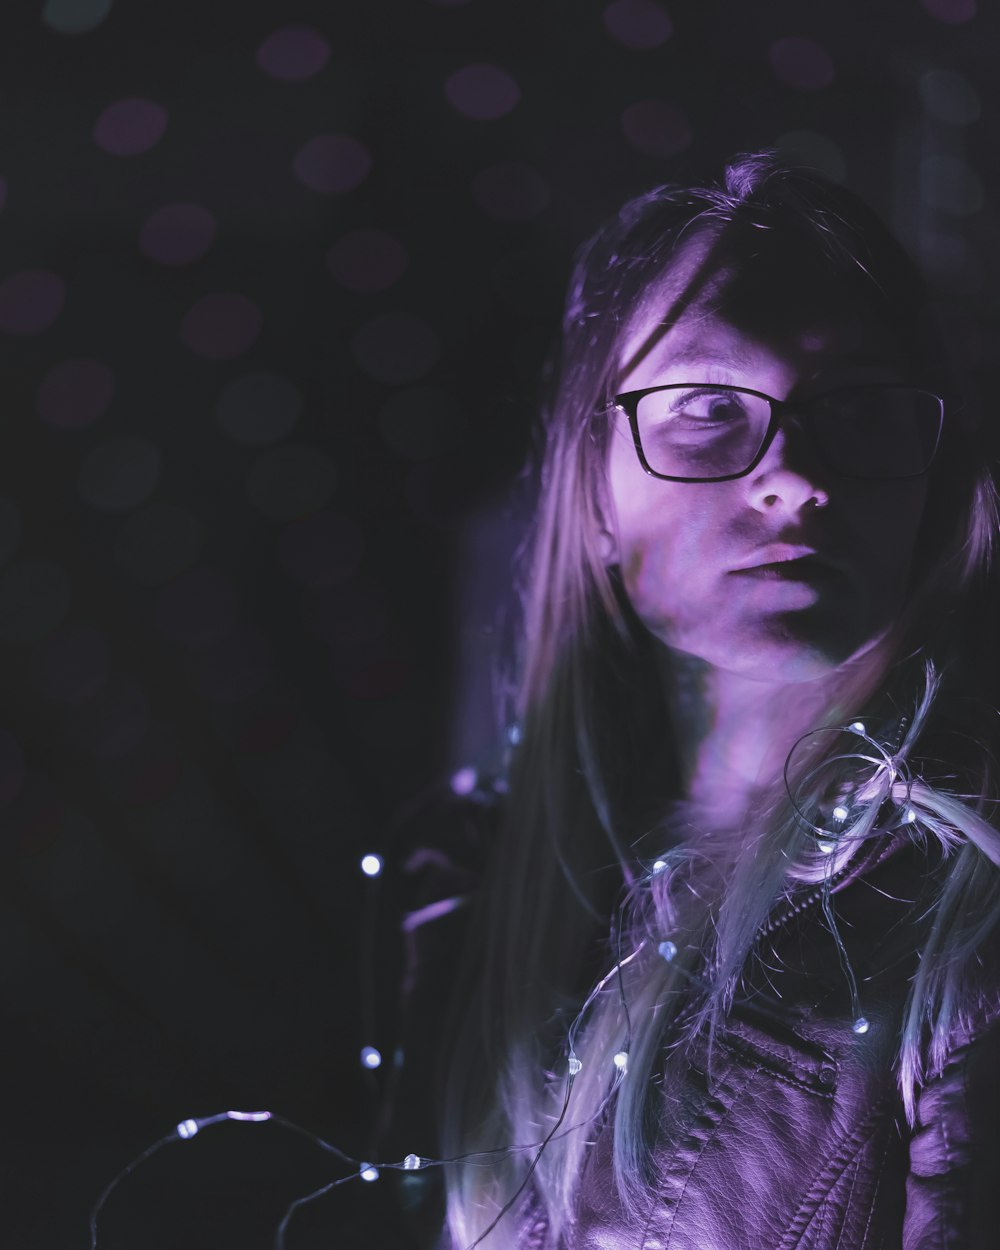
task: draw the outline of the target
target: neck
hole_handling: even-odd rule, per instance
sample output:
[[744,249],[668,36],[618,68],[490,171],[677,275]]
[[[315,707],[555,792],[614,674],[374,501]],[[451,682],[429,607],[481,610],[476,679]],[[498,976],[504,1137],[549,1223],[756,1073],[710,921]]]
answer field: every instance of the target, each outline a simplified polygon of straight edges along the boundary
[[738,834],[754,811],[756,800],[780,780],[787,756],[799,737],[827,722],[834,695],[834,675],[806,682],[787,683],[759,681],[716,668],[691,656],[662,647],[660,651],[662,672],[681,771],[688,822],[694,831],[704,835]]

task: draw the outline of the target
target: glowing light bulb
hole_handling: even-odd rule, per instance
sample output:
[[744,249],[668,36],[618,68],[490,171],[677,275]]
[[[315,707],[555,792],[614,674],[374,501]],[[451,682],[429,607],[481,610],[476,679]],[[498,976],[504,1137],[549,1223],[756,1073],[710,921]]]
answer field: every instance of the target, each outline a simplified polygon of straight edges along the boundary
[[237,1121],[254,1122],[263,1122],[271,1119],[271,1113],[267,1111],[255,1112],[231,1111],[226,1112],[226,1118]]
[[462,796],[470,794],[476,786],[478,780],[476,770],[471,767],[464,767],[453,774],[450,780],[450,787],[455,794]]
[[568,1060],[568,1070],[571,1075],[577,1075],[582,1069],[583,1065],[581,1060],[576,1055],[571,1053]]
[[852,1029],[855,1034],[861,1035],[867,1033],[870,1026],[868,1020],[862,1016],[857,1018],[852,1025]]
[[199,1130],[199,1126],[194,1119],[187,1119],[176,1125],[176,1131],[179,1137],[183,1139],[188,1139],[196,1135]]
[[662,872],[667,868],[667,862],[661,859],[657,859],[652,865],[651,870],[653,874],[658,874]]
[[834,807],[832,814],[835,819],[842,822],[847,819],[848,813],[848,809],[841,805]]
[[377,877],[381,874],[384,862],[381,856],[371,853],[363,856],[360,862],[361,871],[367,876],[373,878]]
[[835,848],[835,843],[821,839],[817,844],[821,853],[826,854],[832,853]]
[[677,953],[677,948],[674,942],[666,940],[659,943],[658,948],[658,952],[662,958],[669,962],[673,960]]
[[422,1162],[420,1156],[410,1153],[403,1159],[403,1168],[406,1170],[417,1170],[421,1168]]
[[853,731],[859,734],[866,734],[866,727],[864,723],[860,721],[855,721],[848,727]]
[[377,1168],[369,1164],[363,1164],[360,1171],[360,1175],[361,1179],[367,1182],[373,1182],[379,1178],[379,1173]]
[[916,821],[916,812],[912,809],[908,809],[903,817],[904,823],[912,823]]
[[382,1056],[380,1052],[377,1048],[370,1046],[366,1046],[360,1051],[361,1065],[367,1069],[373,1070],[379,1068],[382,1062]]
[[627,1051],[620,1051],[615,1054],[613,1062],[618,1069],[624,1073],[627,1069],[628,1059]]
[[521,729],[519,725],[515,723],[508,726],[507,735],[508,742],[512,745],[518,745],[521,740]]

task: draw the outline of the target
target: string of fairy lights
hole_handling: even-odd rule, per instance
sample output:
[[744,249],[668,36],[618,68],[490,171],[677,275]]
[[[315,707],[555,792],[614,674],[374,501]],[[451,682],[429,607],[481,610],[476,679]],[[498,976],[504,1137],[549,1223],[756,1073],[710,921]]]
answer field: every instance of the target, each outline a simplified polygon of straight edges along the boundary
[[[291,1222],[301,1209],[348,1182],[375,1183],[384,1172],[416,1173],[454,1164],[486,1166],[504,1156],[532,1155],[518,1187],[492,1221],[465,1250],[474,1250],[518,1203],[549,1143],[592,1124],[603,1114],[628,1074],[632,1027],[622,970],[648,947],[645,939],[623,956],[619,907],[613,931],[618,944],[615,963],[593,988],[567,1030],[565,1046],[565,1088],[559,1112],[543,1140],[441,1159],[412,1152],[395,1161],[357,1158],[286,1117],[269,1110],[231,1110],[180,1120],[172,1130],[147,1147],[109,1182],[97,1199],[90,1214],[90,1250],[99,1250],[99,1218],[113,1192],[142,1164],[166,1146],[191,1140],[218,1123],[274,1124],[304,1138],[333,1157],[344,1171],[319,1187],[292,1201],[275,1229],[274,1250],[284,1250]],[[850,840],[863,841],[891,830],[905,830],[913,839],[919,835],[920,815],[911,794],[915,780],[898,752],[908,721],[902,717],[884,744],[869,734],[863,722],[811,731],[796,746],[814,734],[832,732],[855,735],[868,748],[845,752],[823,762],[855,761],[874,767],[870,777],[840,793],[828,810],[833,828],[822,827],[809,819],[788,789],[792,806],[833,868],[837,852]],[[625,1027],[623,1046],[612,1056],[614,1070],[607,1092],[594,1113],[566,1126],[574,1082],[585,1066],[577,1051],[577,1040],[595,1001],[616,980]],[[846,870],[828,871],[811,901],[818,901],[837,946],[851,995],[854,1034],[863,1035],[872,1027],[862,1012],[855,976],[837,929],[830,898],[833,882]],[[382,855],[373,851],[363,854],[356,866],[369,885],[368,906],[374,908],[375,888],[386,866]],[[359,1050],[359,1066],[370,1073],[383,1066],[382,1052],[368,1039]],[[457,794],[469,794],[480,781],[476,770],[466,769],[452,778],[451,789]],[[666,935],[656,945],[658,956],[671,964],[677,959],[678,945]],[[667,859],[656,859],[644,869],[647,883],[670,867]],[[711,990],[709,983],[677,963],[676,971],[702,990]],[[451,910],[458,900],[447,899],[444,907],[433,906],[423,909],[430,920]],[[896,808],[895,820],[876,822],[887,802]],[[510,731],[508,741],[515,745],[520,735]],[[788,787],[788,761],[784,776]]]

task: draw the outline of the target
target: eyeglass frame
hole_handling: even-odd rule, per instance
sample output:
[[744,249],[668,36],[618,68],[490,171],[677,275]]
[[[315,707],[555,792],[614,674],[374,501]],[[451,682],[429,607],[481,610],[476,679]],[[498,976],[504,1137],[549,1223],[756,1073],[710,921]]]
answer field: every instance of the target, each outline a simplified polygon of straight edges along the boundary
[[[680,382],[654,386],[618,394],[613,397],[611,407],[620,409],[628,417],[634,446],[641,466],[647,474],[660,480],[695,483],[710,483],[737,480],[750,474],[762,461],[774,439],[785,414],[820,399],[826,399],[842,392],[868,389],[912,391],[935,398],[939,408],[937,432],[926,467],[917,473],[873,476],[837,473],[826,466],[824,454],[810,431],[808,437],[825,469],[836,477],[867,481],[903,481],[923,477],[930,471],[939,450],[944,421],[945,401],[943,397],[925,388],[907,383],[881,382],[859,383],[837,388],[800,401],[780,400],[751,388],[703,382]],[[638,405],[646,395],[662,391],[706,387],[722,391],[750,395],[763,400],[769,404],[769,423],[760,447],[749,466],[738,473],[707,477],[682,477],[660,473],[650,467],[641,444],[638,420]]]

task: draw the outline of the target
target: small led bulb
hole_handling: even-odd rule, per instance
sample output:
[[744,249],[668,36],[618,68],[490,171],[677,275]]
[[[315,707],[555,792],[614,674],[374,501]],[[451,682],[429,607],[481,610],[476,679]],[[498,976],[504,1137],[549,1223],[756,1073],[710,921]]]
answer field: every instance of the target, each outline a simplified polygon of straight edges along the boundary
[[199,1129],[197,1122],[193,1119],[186,1119],[177,1125],[176,1129],[177,1135],[183,1139],[189,1139],[198,1133]]
[[366,1046],[361,1050],[360,1057],[362,1066],[369,1070],[373,1070],[379,1068],[382,1062],[382,1056],[380,1052],[377,1048],[370,1046]]
[[651,870],[653,874],[658,874],[662,872],[667,868],[667,862],[661,859],[657,859],[652,865]]
[[615,1054],[613,1062],[618,1069],[624,1073],[627,1069],[628,1059],[628,1054],[624,1051],[620,1051]]
[[862,735],[866,733],[866,727],[864,723],[860,721],[855,721],[848,727],[855,732]]
[[568,1070],[570,1075],[577,1075],[582,1069],[583,1065],[581,1060],[573,1053],[571,1053],[568,1060]]
[[370,1164],[362,1164],[360,1175],[361,1179],[367,1182],[373,1182],[379,1178],[379,1173],[378,1169]]
[[421,1169],[422,1161],[420,1156],[411,1152],[403,1159],[403,1169],[409,1171]]
[[824,854],[831,854],[835,848],[835,844],[832,842],[824,840],[820,840],[817,844],[819,851]]
[[675,958],[677,953],[677,948],[674,942],[666,940],[659,943],[658,948],[658,952],[663,959],[669,962]]
[[377,877],[381,874],[384,862],[381,856],[373,853],[364,854],[360,862],[361,871],[367,876],[373,878]]
[[507,736],[508,742],[512,745],[518,745],[521,740],[521,727],[516,723],[512,723],[507,730]]
[[846,820],[849,813],[847,808],[842,805],[838,805],[833,808],[832,816],[839,822]]
[[250,1122],[264,1122],[271,1119],[271,1113],[267,1111],[255,1112],[228,1111],[226,1114],[227,1118],[232,1120]]
[[852,1026],[853,1031],[855,1034],[862,1035],[868,1032],[870,1026],[868,1020],[862,1016],[857,1018],[854,1022]]
[[917,820],[916,812],[911,808],[905,812],[903,819],[904,823],[913,823]]

